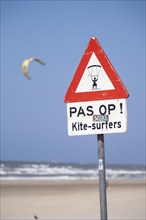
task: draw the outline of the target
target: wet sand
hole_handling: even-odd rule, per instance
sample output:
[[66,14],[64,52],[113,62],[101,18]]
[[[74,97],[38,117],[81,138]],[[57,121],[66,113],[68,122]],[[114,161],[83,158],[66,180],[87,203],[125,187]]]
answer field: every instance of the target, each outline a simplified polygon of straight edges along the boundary
[[[30,220],[34,219],[35,214],[39,219],[50,220],[74,220],[72,219],[81,220],[87,219],[90,220],[96,220],[100,219],[99,189],[98,182],[97,180],[84,180],[80,181],[76,180],[54,181],[38,181],[34,180],[28,181],[20,181],[17,180],[13,181],[1,181],[1,220]],[[145,208],[146,202],[146,186],[144,180],[113,180],[108,182],[107,196],[108,218],[110,220],[142,220],[146,219],[146,212]]]

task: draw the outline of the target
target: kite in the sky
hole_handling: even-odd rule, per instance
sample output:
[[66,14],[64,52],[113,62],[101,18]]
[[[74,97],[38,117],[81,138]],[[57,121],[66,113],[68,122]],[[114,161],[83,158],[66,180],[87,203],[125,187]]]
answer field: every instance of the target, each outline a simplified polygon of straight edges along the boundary
[[22,71],[26,78],[31,79],[28,72],[28,67],[31,61],[36,61],[43,65],[45,65],[45,63],[41,60],[40,59],[31,57],[32,58],[29,58],[23,61],[22,66]]

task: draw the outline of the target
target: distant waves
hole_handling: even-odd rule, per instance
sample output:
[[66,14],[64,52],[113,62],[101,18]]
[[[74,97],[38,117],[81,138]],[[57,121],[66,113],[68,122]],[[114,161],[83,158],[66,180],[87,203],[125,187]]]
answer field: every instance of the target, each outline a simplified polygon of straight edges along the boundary
[[[66,163],[38,163],[16,162],[10,162],[6,161],[8,162],[2,162],[1,165],[0,171],[1,179],[10,180],[34,179],[39,180],[87,180],[98,179],[98,165],[94,164]],[[144,166],[136,165],[135,166],[131,165],[109,165],[106,169],[106,175],[107,179],[142,179],[145,177],[146,173],[145,168]]]

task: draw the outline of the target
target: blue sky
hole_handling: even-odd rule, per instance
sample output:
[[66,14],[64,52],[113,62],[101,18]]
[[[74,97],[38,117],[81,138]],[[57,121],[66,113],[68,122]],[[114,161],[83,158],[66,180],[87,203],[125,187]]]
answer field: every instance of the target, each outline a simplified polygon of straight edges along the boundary
[[[97,163],[97,146],[96,135],[79,136],[69,137],[67,133],[67,124],[66,105],[64,102],[64,97],[76,69],[91,37],[95,36],[98,40],[118,74],[122,80],[130,95],[128,99],[128,132],[121,134],[105,134],[105,143],[106,163],[141,164],[145,164],[145,1],[54,1],[6,1],[1,1],[1,160],[8,160],[78,162],[93,163]],[[45,61],[46,65],[44,66],[34,62],[29,66],[29,70],[32,80],[27,80],[23,75],[21,71],[21,65],[24,59],[29,57],[37,57]]]

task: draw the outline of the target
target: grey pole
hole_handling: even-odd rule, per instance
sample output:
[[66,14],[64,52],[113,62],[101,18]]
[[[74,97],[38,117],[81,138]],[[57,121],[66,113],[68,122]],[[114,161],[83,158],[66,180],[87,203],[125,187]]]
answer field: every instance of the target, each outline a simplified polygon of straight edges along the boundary
[[98,162],[99,178],[99,187],[100,203],[100,214],[101,220],[107,220],[107,206],[106,189],[106,178],[105,165],[105,161],[104,144],[104,136],[103,134],[99,134],[97,135],[98,149]]

